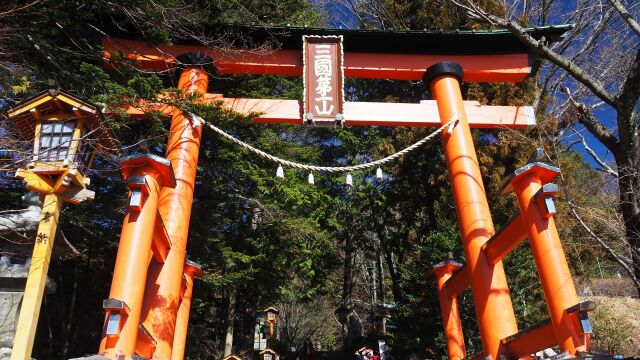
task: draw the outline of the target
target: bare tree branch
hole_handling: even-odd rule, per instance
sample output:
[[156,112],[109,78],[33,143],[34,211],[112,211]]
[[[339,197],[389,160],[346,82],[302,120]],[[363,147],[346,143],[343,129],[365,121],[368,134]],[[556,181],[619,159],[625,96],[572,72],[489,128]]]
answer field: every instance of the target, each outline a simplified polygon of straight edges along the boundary
[[610,2],[618,12],[621,16],[628,24],[639,37],[640,35],[640,25],[633,17],[622,3],[618,0],[609,0]]
[[556,52],[545,44],[545,39],[537,40],[527,33],[524,28],[514,21],[505,19],[489,13],[485,11],[471,1],[466,1],[470,6],[464,6],[454,0],[449,0],[454,3],[467,9],[493,24],[503,27],[511,31],[511,33],[539,55],[555,64],[563,69],[583,85],[592,91],[594,94],[613,107],[616,105],[616,99],[597,79],[586,73],[584,69],[579,66],[574,62]]
[[640,288],[640,280],[635,275],[634,271],[631,267],[623,258],[623,257],[614,250],[593,231],[583,220],[577,211],[576,212],[575,206],[571,201],[567,201],[573,215],[580,224],[598,244],[608,252],[625,271],[629,276],[632,280],[637,288]]
[[593,114],[586,105],[575,100],[568,89],[566,87],[563,92],[568,96],[569,100],[577,112],[578,121],[586,127],[593,135],[613,152],[618,154],[619,150],[618,139],[608,130],[601,123]]
[[574,129],[572,129],[573,133],[580,138],[579,143],[580,141],[582,145],[587,152],[592,158],[595,161],[601,166],[603,171],[617,178],[619,173],[615,171],[600,158],[591,147],[589,147],[583,135]]

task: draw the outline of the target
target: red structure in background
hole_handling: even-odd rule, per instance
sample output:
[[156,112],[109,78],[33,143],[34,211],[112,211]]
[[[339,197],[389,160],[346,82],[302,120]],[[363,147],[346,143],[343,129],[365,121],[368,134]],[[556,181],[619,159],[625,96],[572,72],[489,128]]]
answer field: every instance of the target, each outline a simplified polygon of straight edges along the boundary
[[[530,107],[481,106],[476,102],[463,101],[460,88],[461,81],[520,82],[529,75],[534,58],[516,38],[506,31],[454,31],[386,32],[288,28],[263,28],[222,26],[224,31],[231,29],[258,42],[275,39],[281,48],[268,53],[258,54],[241,49],[228,52],[195,44],[162,45],[151,47],[140,41],[106,38],[103,43],[107,60],[116,52],[137,61],[141,68],[153,70],[178,69],[185,65],[185,55],[210,62],[219,74],[267,74],[301,76],[303,68],[302,36],[343,36],[345,48],[343,70],[346,77],[382,78],[404,80],[423,80],[435,100],[412,104],[344,102],[343,125],[440,126],[455,118],[459,121],[442,135],[467,264],[461,265],[447,260],[435,268],[449,358],[458,360],[467,357],[456,297],[467,287],[471,287],[483,348],[482,357],[517,359],[556,345],[569,357],[590,351],[589,337],[590,325],[586,312],[594,307],[591,302],[579,303],[553,219],[555,186],[549,183],[559,170],[536,161],[518,170],[507,190],[515,193],[521,212],[502,232],[495,232],[470,131],[470,127],[526,128],[536,124]],[[185,253],[198,157],[201,128],[178,109],[159,104],[145,104],[145,108],[152,108],[171,116],[171,131],[166,159],[147,155],[123,161],[121,166],[130,188],[130,206],[123,227],[110,298],[105,301],[106,316],[100,352],[110,358],[130,358],[135,355],[160,359],[182,359],[193,280],[197,266],[185,264]],[[501,259],[525,239],[529,238],[549,309],[550,320],[533,329],[518,331]],[[219,94],[207,94],[208,76],[202,67],[192,64],[181,72],[179,86],[188,93],[200,94],[204,103],[222,100],[225,107],[245,114],[259,112],[256,122],[283,123],[304,123],[302,101],[255,99],[228,99]],[[532,36],[554,41],[567,30],[567,26],[529,29]],[[145,116],[143,111],[131,106],[127,111],[133,116]]]

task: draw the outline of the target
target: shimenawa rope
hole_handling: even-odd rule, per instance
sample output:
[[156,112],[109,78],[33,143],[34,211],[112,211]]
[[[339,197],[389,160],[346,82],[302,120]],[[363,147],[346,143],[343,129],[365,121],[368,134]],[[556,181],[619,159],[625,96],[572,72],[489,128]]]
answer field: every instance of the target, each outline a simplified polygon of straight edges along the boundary
[[216,133],[236,144],[264,158],[284,166],[311,171],[335,173],[336,172],[349,172],[358,170],[362,170],[383,165],[407,154],[428,142],[444,130],[446,130],[450,134],[459,121],[459,116],[457,115],[437,129],[422,139],[398,152],[381,159],[361,164],[350,166],[323,166],[309,165],[283,159],[269,154],[246,143],[194,114],[191,114],[191,118],[194,124],[205,124]]

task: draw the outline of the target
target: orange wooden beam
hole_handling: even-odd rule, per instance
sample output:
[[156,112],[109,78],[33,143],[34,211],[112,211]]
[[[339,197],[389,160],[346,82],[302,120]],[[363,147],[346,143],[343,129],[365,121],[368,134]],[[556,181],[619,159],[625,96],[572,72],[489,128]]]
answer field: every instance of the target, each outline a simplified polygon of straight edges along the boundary
[[[399,126],[422,127],[436,127],[441,125],[436,101],[426,100],[416,103],[346,102],[344,106],[345,125],[354,126]],[[224,98],[219,94],[205,94],[204,102],[222,101],[225,108],[244,114],[258,113],[252,121],[260,123],[303,124],[302,115],[302,102],[297,100],[259,99]],[[469,126],[473,128],[505,128],[514,129],[531,128],[536,125],[532,107],[528,106],[493,106],[481,105],[476,101],[465,101],[464,105],[469,119]],[[156,110],[168,115],[173,111],[173,107],[163,104],[154,105],[150,104],[142,104],[138,107],[129,107],[124,110],[132,117],[141,117],[145,115],[145,111]]]
[[151,249],[154,257],[158,263],[164,263],[167,257],[167,255],[171,247],[171,243],[163,221],[159,213],[156,218],[156,223],[154,227],[153,241],[152,244]]
[[[463,67],[465,81],[476,82],[522,82],[529,74],[531,70],[528,53],[472,55],[394,54],[366,53],[347,52],[344,55],[344,73],[346,77],[367,78],[379,78],[401,80],[421,80],[426,69],[431,65],[445,61],[454,61]],[[302,76],[303,69],[302,50],[276,50],[264,52],[236,50],[224,51],[200,45],[186,45],[182,44],[150,46],[141,41],[124,39],[104,38],[103,43],[106,59],[110,57],[110,52],[122,53],[128,58],[136,60],[141,68],[158,71],[172,69],[176,63],[178,56],[189,53],[200,53],[214,59],[217,73],[222,74],[265,74],[295,76]]]
[[510,223],[483,245],[482,248],[487,255],[487,259],[491,264],[495,264],[500,261],[518,246],[526,237],[527,231],[521,215],[516,216]]
[[468,266],[462,266],[448,278],[444,285],[448,295],[451,298],[457,297],[461,293],[468,287],[471,285],[470,280],[470,272]]
[[525,329],[516,334],[502,340],[502,343],[506,348],[509,358],[518,359],[523,358],[527,356],[550,347],[557,345],[553,328],[551,321],[547,321],[531,329]]

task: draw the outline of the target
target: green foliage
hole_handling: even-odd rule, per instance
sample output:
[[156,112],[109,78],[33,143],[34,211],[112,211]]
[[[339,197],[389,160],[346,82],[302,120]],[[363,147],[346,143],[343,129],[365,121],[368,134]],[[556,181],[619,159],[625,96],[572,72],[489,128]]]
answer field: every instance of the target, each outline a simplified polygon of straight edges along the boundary
[[549,318],[547,306],[545,302],[541,285],[536,271],[536,267],[531,250],[527,242],[524,242],[504,259],[504,264],[515,313],[519,328],[523,329],[534,325]]
[[31,85],[30,81],[29,80],[26,76],[22,76],[17,78],[16,77],[17,83],[17,84],[11,87],[14,94],[19,95],[22,93],[26,93]]
[[605,306],[597,306],[592,315],[592,319],[595,330],[592,336],[593,345],[595,349],[607,352],[611,354],[619,354],[625,346],[634,335],[632,325],[624,314],[617,314],[610,310]]
[[[401,355],[406,356],[411,353],[425,349],[434,358],[446,358],[446,346],[441,335],[440,314],[435,278],[429,273],[435,265],[448,258],[450,253],[460,254],[462,250],[457,232],[457,225],[453,222],[443,219],[438,225],[437,229],[419,238],[417,242],[412,244],[414,256],[408,257],[406,263],[402,265],[402,274],[401,285],[404,296],[394,315],[394,319],[400,329],[390,337],[389,342]],[[468,297],[459,297],[464,307],[469,305]],[[466,315],[463,319],[465,324],[471,321]],[[468,332],[465,334],[468,339],[473,337],[472,333]],[[465,330],[469,330],[468,325]]]

